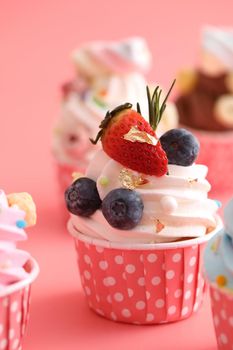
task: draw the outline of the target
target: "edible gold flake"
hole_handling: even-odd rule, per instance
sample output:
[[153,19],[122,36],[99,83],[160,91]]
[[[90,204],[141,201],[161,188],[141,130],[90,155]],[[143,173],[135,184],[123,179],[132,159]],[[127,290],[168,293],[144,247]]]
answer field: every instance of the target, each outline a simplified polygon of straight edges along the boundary
[[188,181],[191,185],[197,182],[198,182],[198,178],[192,179],[193,178],[188,178]]
[[149,182],[142,174],[138,175],[138,176],[134,174],[129,170],[125,168],[123,168],[120,172],[119,176],[119,180],[123,188],[131,189],[132,190]]
[[162,231],[164,229],[165,225],[164,225],[157,219],[156,218],[155,223],[156,233],[158,233]]
[[124,139],[131,142],[138,142],[145,143],[153,145],[156,145],[158,141],[153,136],[149,134],[144,131],[139,131],[137,127],[136,126],[132,126],[128,133],[123,136]]

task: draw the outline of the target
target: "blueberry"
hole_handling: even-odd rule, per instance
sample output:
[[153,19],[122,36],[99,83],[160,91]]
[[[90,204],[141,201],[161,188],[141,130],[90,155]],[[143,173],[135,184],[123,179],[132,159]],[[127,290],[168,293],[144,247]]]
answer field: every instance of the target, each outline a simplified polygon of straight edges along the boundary
[[144,206],[141,198],[139,194],[135,191],[127,189],[119,188],[111,191],[107,195],[103,200],[102,205],[102,211],[104,216],[110,225],[113,227],[124,230],[128,230],[133,228],[140,222],[142,215]]
[[171,129],[161,136],[160,140],[162,147],[166,153],[168,160],[168,164],[174,164],[184,166],[188,166],[192,165],[196,158],[199,152],[200,145],[197,139],[192,133],[185,129]]
[[87,217],[93,214],[96,210],[100,208],[101,204],[101,200],[97,191],[96,182],[88,178],[83,177],[78,179],[69,186],[65,193],[65,198],[67,209],[72,213],[76,215],[83,216]]

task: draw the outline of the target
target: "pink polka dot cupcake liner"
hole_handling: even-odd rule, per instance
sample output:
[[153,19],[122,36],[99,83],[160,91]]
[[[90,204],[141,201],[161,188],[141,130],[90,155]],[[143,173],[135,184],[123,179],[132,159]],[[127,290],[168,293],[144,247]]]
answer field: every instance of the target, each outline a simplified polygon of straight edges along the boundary
[[29,311],[31,288],[31,284],[37,276],[39,272],[39,268],[35,260],[31,259],[27,264],[27,269],[30,273],[29,277],[24,280],[8,286],[4,290],[0,290],[0,349],[5,350],[18,350],[22,349],[22,341],[26,328],[28,321],[29,315]]
[[232,178],[231,174],[233,173],[233,132],[219,133],[209,133],[198,131],[191,130],[196,135],[200,142],[200,152],[198,158],[198,163],[207,165],[209,170],[208,171],[207,179],[210,183],[212,187],[212,194],[233,193],[233,185]]
[[225,292],[221,290],[217,287],[211,283],[210,288],[211,302],[213,319],[218,346],[219,350],[233,350],[233,295]]
[[70,232],[74,237],[75,245],[78,258],[78,264],[83,288],[89,307],[102,317],[115,321],[138,324],[155,324],[172,322],[182,320],[189,317],[201,307],[206,286],[202,271],[203,253],[206,241],[213,236],[214,232],[201,238],[162,244],[138,244],[132,245],[113,243],[88,237],[73,230],[71,222],[68,226]]

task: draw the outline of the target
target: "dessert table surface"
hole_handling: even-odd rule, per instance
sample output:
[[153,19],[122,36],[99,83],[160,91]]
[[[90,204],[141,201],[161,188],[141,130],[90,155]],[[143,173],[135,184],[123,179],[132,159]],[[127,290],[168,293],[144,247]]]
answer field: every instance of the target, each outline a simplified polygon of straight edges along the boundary
[[[165,0],[157,3],[147,0],[140,2],[120,0],[116,2],[105,0],[93,1],[90,10],[90,3],[84,0],[56,1],[3,0],[1,4],[0,19],[0,40],[1,44],[0,67],[0,108],[1,112],[0,151],[1,168],[0,175],[0,185],[7,193],[27,191],[32,194],[38,209],[38,222],[36,227],[28,231],[28,241],[20,245],[31,253],[40,264],[40,275],[33,285],[30,321],[23,345],[23,350],[108,350],[128,349],[159,350],[217,350],[212,321],[209,298],[206,297],[201,310],[188,319],[181,322],[156,326],[140,326],[114,323],[101,318],[88,309],[80,284],[73,241],[66,230],[64,216],[61,206],[62,197],[58,191],[53,160],[50,149],[53,123],[58,115],[60,102],[59,87],[63,81],[74,75],[68,53],[85,41],[96,39],[117,39],[134,35],[143,35],[148,41],[154,60],[150,76],[150,81],[160,81],[165,87],[169,86],[179,66],[194,64],[199,40],[199,28],[206,23],[221,23],[227,25],[232,23],[232,10],[227,10],[231,2],[227,0],[214,3],[208,0],[204,2],[180,0],[176,2]],[[217,199],[222,199],[221,193]]]

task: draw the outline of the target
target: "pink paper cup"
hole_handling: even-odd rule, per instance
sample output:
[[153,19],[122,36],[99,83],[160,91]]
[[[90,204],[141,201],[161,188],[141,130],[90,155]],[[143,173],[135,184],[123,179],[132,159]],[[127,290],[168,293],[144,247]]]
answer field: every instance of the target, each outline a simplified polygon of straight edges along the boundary
[[212,309],[213,319],[218,347],[221,350],[233,350],[233,294],[227,293],[214,285],[215,284],[211,284],[210,287],[211,303]]
[[157,324],[178,321],[186,318],[199,309],[202,303],[206,285],[202,273],[203,252],[207,241],[218,231],[217,229],[204,237],[176,242],[160,244],[126,244],[114,243],[89,237],[77,232],[69,220],[68,229],[74,238],[78,259],[78,264],[83,288],[89,307],[98,314],[110,320],[128,323],[141,324]]
[[31,258],[28,262],[26,266],[27,271],[30,273],[28,278],[22,281],[12,284],[0,291],[0,349],[9,350],[18,350],[22,349],[22,340],[24,335],[28,320],[29,316],[29,307],[30,301],[31,285],[37,276],[39,272],[39,268],[37,262]]

